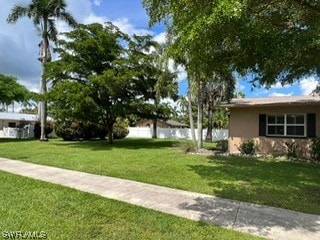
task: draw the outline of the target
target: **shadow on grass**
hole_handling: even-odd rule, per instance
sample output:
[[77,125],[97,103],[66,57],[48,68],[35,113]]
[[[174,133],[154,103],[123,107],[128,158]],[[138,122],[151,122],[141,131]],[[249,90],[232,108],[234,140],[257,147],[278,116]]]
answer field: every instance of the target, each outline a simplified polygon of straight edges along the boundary
[[54,142],[53,145],[62,146],[67,146],[73,148],[86,148],[90,150],[97,151],[102,151],[114,149],[129,149],[133,150],[146,149],[160,149],[173,147],[177,145],[177,141],[172,140],[148,139],[123,139],[119,140],[114,140],[114,144],[109,144],[106,140],[102,140],[80,141],[64,141],[62,140]]
[[320,214],[320,166],[309,164],[304,164],[281,161],[276,161],[242,157],[209,157],[210,165],[190,165],[189,169],[209,181],[208,185],[212,188],[212,194],[220,197],[261,204],[290,209],[309,213]]

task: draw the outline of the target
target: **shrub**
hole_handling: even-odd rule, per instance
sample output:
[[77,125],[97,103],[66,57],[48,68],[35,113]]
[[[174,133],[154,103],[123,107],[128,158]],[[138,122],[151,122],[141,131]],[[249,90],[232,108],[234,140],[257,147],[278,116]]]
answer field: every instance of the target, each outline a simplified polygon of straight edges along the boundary
[[101,126],[97,124],[91,123],[74,122],[70,121],[66,121],[64,122],[57,122],[55,125],[55,131],[57,136],[63,138],[63,140],[67,141],[78,140],[89,140],[94,138],[98,138],[103,139],[107,136],[107,131]]
[[217,141],[216,144],[217,149],[222,150],[220,151],[226,152],[228,149],[228,140],[219,140],[221,141]]
[[128,126],[129,128],[129,123],[127,119],[117,118],[116,122],[113,127],[113,139],[122,139],[126,137],[129,133]]
[[[40,139],[41,135],[41,124],[39,121],[35,123],[34,130],[34,138],[36,139]],[[45,128],[45,137],[48,138],[48,135],[52,133],[53,131],[53,124],[51,122],[47,122]]]
[[240,154],[253,155],[255,154],[255,152],[256,146],[254,140],[248,140],[248,141],[241,143],[239,147],[238,146],[238,150],[242,153]]
[[187,153],[196,151],[197,149],[197,143],[193,141],[187,141],[185,142],[184,142],[180,144],[179,144],[181,149],[183,153]]
[[66,121],[68,122],[56,122],[55,125],[55,129],[56,135],[66,141],[77,140],[81,137],[82,130],[78,124],[70,121]]
[[309,146],[310,156],[312,159],[312,160],[320,162],[320,138],[315,138],[311,140],[311,142]]
[[293,158],[298,158],[300,154],[299,155],[298,144],[294,142],[290,143],[289,142],[285,142],[286,148],[287,146],[287,151],[286,155],[288,159]]

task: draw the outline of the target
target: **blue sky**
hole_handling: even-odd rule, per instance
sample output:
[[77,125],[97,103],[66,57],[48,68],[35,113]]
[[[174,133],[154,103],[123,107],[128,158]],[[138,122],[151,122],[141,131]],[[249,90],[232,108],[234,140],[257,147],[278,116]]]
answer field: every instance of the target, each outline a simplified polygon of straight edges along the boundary
[[[26,18],[19,21],[14,25],[10,25],[6,23],[6,19],[11,9],[15,3],[29,3],[31,0],[13,0],[11,1],[2,1],[0,11],[0,73],[13,75],[18,77],[21,83],[33,91],[37,91],[41,72],[41,68],[37,58],[38,51],[37,44],[41,41],[32,23]],[[68,5],[68,9],[76,18],[81,23],[86,23],[98,22],[103,23],[107,21],[111,21],[123,31],[131,35],[135,33],[139,35],[149,34],[153,35],[155,40],[162,42],[165,40],[164,26],[159,25],[151,29],[148,29],[148,17],[142,6],[141,0],[66,0]],[[277,84],[273,86],[268,90],[264,87],[251,90],[251,86],[246,79],[239,79],[237,85],[237,89],[245,93],[246,97],[261,97],[276,96],[305,95],[310,94],[319,80],[313,77],[309,77],[301,80],[300,82],[291,86],[287,85],[283,86]],[[187,89],[186,74],[181,67],[179,70],[179,90],[180,94],[185,94]],[[60,24],[58,28],[62,31],[69,30],[65,25]]]

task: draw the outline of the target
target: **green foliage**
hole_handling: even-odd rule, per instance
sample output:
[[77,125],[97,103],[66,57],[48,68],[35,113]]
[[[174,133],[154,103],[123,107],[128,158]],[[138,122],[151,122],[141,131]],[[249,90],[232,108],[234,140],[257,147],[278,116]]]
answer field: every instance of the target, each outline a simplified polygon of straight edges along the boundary
[[7,19],[7,23],[15,23],[21,18],[26,16],[32,20],[35,26],[39,27],[41,30],[42,36],[47,38],[55,42],[57,41],[57,36],[58,32],[56,26],[54,22],[57,19],[61,20],[68,24],[69,26],[74,27],[77,25],[76,21],[70,13],[66,11],[67,4],[65,0],[54,1],[32,0],[31,3],[25,5],[20,3],[21,4],[15,4],[10,13]]
[[49,97],[53,103],[50,107],[50,111],[52,116],[58,121],[63,121],[71,119],[75,120],[88,121],[94,121],[96,118],[98,107],[90,95],[90,86],[84,83],[72,81],[62,81],[54,85],[54,86],[49,94]]
[[[153,119],[165,119],[169,117],[170,109],[167,105],[160,103],[162,98],[168,97],[174,99],[178,98],[177,91],[178,93],[178,82],[176,81],[177,75],[176,73],[169,70],[169,61],[164,54],[165,46],[158,43],[152,40],[152,36],[149,35],[145,36],[138,36],[134,35],[129,44],[128,55],[129,53],[129,59],[132,66],[138,73],[137,78],[140,80],[135,83],[138,85],[142,92],[143,99],[139,100],[144,104],[140,104],[137,114],[142,118]],[[154,138],[156,138],[156,130],[153,133]],[[149,103],[151,99],[152,103]]]
[[8,105],[12,103],[14,101],[18,102],[22,102],[27,101],[30,96],[30,94],[28,90],[22,85],[18,83],[18,81],[16,77],[0,74],[0,103]]
[[227,152],[228,150],[228,140],[219,140],[221,141],[216,141],[216,148],[224,152]]
[[106,137],[107,133],[106,129],[99,125],[88,122],[87,123],[79,122],[74,122],[68,121],[66,122],[56,122],[55,125],[55,129],[56,135],[66,141],[70,141],[89,140],[94,138],[98,138],[103,139]]
[[217,110],[216,108],[213,114],[213,128],[222,129],[224,128],[225,130],[228,126],[229,122],[229,111],[225,109],[219,108]]
[[117,118],[117,119],[114,125],[113,130],[113,138],[116,139],[122,139],[126,137],[129,133],[128,126],[129,128],[129,121],[126,119],[121,118]]
[[254,155],[255,153],[256,148],[256,144],[255,144],[254,140],[249,140],[247,141],[246,141],[240,144],[239,148],[238,146],[238,150],[239,150],[241,154],[250,155]]
[[150,26],[163,21],[167,26],[168,31],[171,35],[172,42],[169,52],[176,59],[180,59],[187,63],[189,71],[204,74],[209,77],[216,71],[231,69],[241,74],[253,73],[259,84],[271,85],[277,81],[290,83],[306,75],[319,74],[320,57],[320,51],[318,34],[320,29],[320,7],[318,1],[281,0],[269,1],[265,0],[259,1],[250,0],[246,1],[225,1],[215,0],[211,1],[203,0],[196,1],[190,0],[183,1],[177,0],[166,1],[152,0],[142,0],[150,19]]
[[295,158],[295,159],[301,156],[301,153],[300,155],[298,144],[295,142],[285,142],[286,148],[287,146],[287,151],[286,155],[288,159],[290,159]]
[[[34,128],[34,136],[36,139],[40,139],[41,133],[41,127],[40,122],[36,122]],[[47,139],[49,137],[47,136],[53,132],[53,128],[54,128],[52,123],[50,122],[46,122],[45,131],[45,135]]]
[[50,96],[53,103],[52,110],[54,117],[60,121],[65,122],[83,122],[87,121],[104,126],[109,132],[108,140],[112,144],[112,129],[117,117],[124,117],[130,114],[134,111],[134,103],[138,95],[141,95],[141,90],[137,85],[136,71],[132,67],[129,60],[126,56],[126,51],[123,46],[128,42],[128,37],[124,34],[116,27],[108,22],[105,27],[97,23],[87,25],[80,25],[74,30],[65,34],[69,41],[60,40],[57,51],[60,55],[60,59],[47,65],[47,75],[53,82],[53,88]]
[[[7,23],[16,23],[20,19],[24,17],[28,17],[33,23],[42,39],[39,45],[40,51],[38,59],[42,65],[42,74],[40,82],[40,93],[41,97],[40,106],[41,106],[39,110],[41,119],[41,131],[43,131],[46,125],[47,109],[47,84],[49,80],[46,75],[46,63],[51,61],[51,52],[50,41],[57,42],[58,31],[56,25],[56,21],[58,20],[65,23],[71,27],[75,27],[77,23],[72,14],[66,11],[67,4],[65,0],[61,0],[57,1],[49,0],[44,1],[42,0],[33,0],[27,4],[19,3],[14,5],[7,19]],[[41,132],[41,140],[45,140],[45,132]]]
[[179,144],[179,145],[183,153],[187,153],[196,151],[197,150],[197,146],[196,142],[192,141],[184,141]]
[[[83,122],[87,121],[103,125],[108,131],[108,140],[112,144],[112,135],[115,122],[118,117],[126,118],[132,114],[137,114],[143,117],[165,117],[169,109],[159,103],[161,97],[177,92],[177,84],[174,80],[176,75],[169,72],[159,59],[159,52],[151,49],[161,49],[157,43],[151,40],[151,36],[135,36],[131,39],[110,22],[104,25],[96,23],[87,25],[80,24],[75,30],[65,34],[69,41],[61,40],[57,51],[60,55],[60,60],[47,64],[46,76],[52,80],[53,86],[50,97],[53,103],[51,111],[55,118],[63,122]],[[121,135],[113,134],[115,138],[124,136],[126,131],[121,131]],[[151,99],[155,100],[154,106],[145,102]]]
[[309,146],[310,151],[310,155],[312,160],[319,162],[320,162],[320,138],[313,138],[315,139],[311,139],[310,148]]

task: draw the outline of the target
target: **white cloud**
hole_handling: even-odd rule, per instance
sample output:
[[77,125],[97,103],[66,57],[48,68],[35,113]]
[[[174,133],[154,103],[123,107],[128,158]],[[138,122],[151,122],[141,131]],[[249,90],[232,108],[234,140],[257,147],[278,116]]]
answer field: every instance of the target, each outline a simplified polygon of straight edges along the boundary
[[119,18],[114,21],[112,21],[114,25],[115,25],[123,32],[128,34],[129,35],[134,35],[132,34],[141,35],[151,35],[155,34],[151,31],[145,29],[141,29],[137,28],[131,23],[129,21],[127,18]]
[[94,5],[99,6],[101,5],[102,1],[103,0],[95,0],[93,1]]
[[273,89],[279,89],[288,88],[292,86],[289,84],[282,85],[282,83],[281,82],[277,82],[277,83],[271,86],[270,88]]
[[110,22],[110,21],[116,26],[123,32],[131,36],[134,34],[139,35],[152,35],[155,34],[151,31],[145,29],[141,29],[137,28],[131,23],[129,21],[127,18],[119,18],[113,21],[112,21],[108,18],[104,16],[98,16],[92,12],[83,20],[84,24],[88,24],[95,23],[105,24],[106,22]]
[[[14,4],[18,2],[22,4],[27,4],[31,2],[28,0],[22,0],[18,1],[5,1],[1,2],[0,15],[0,73],[16,76],[22,84],[23,84],[29,89],[33,91],[38,89],[41,72],[41,65],[37,59],[39,49],[37,44],[41,41],[39,33],[36,29],[31,20],[26,17],[20,19],[14,24],[7,24],[6,20]],[[91,2],[88,0],[81,0],[75,1],[67,0],[68,7],[67,8],[80,23],[83,19],[83,17],[89,14],[91,10]],[[67,25],[60,23],[56,23],[60,31],[64,31],[68,30]]]
[[268,95],[271,97],[280,97],[289,96],[293,96],[294,93],[293,92],[285,94],[286,93],[280,93],[274,92]]
[[178,112],[181,111],[181,106],[179,102],[180,101],[174,101],[173,99],[169,98],[163,98],[165,99],[161,99],[160,103],[162,103],[170,105],[172,108],[177,110]]
[[107,22],[107,21],[111,21],[106,17],[98,16],[96,15],[92,12],[90,12],[90,14],[84,18],[83,23],[86,24],[98,23],[103,24]]
[[[16,24],[7,24],[6,20],[11,10],[15,3],[29,4],[31,0],[20,0],[18,1],[1,1],[0,16],[0,73],[16,76],[25,86],[32,90],[38,89],[41,72],[41,64],[37,61],[38,51],[38,43],[40,42],[41,38],[31,20],[26,17],[18,20]],[[86,24],[96,22],[103,24],[111,19],[102,13],[98,16],[94,11],[94,6],[101,6],[103,0],[66,0],[67,4],[67,9],[75,18],[80,23],[84,23]],[[113,23],[121,29],[124,32],[130,35],[136,34],[139,35],[143,35],[147,34],[154,35],[154,33],[142,27],[137,27],[128,19],[123,16],[130,16],[131,20],[134,16],[134,14],[130,14],[122,9],[119,9],[112,17],[116,19]],[[57,22],[59,32],[69,31],[70,29],[67,25],[61,22]],[[140,17],[135,20],[140,22]],[[136,10],[132,8],[130,13]],[[141,22],[136,24],[142,25]]]
[[181,65],[175,66],[175,62],[171,59],[169,61],[169,70],[172,72],[176,72],[178,76],[177,75],[177,80],[180,81],[187,79],[187,73],[184,67],[184,66]]
[[158,34],[153,37],[153,40],[159,43],[159,44],[163,44],[166,43],[167,33],[165,32],[161,32],[163,33]]
[[299,86],[300,90],[302,95],[309,95],[311,94],[314,89],[315,91],[315,89],[319,82],[315,77],[308,77],[310,78],[306,78],[300,81]]

